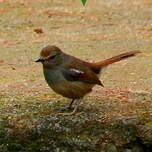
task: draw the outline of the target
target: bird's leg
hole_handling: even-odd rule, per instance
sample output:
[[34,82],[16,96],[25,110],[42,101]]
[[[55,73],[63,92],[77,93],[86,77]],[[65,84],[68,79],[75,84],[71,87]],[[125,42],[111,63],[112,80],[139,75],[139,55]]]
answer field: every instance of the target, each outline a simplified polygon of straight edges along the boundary
[[72,115],[76,113],[80,104],[82,100],[83,99],[77,99],[76,104],[72,113],[71,112]]
[[[70,116],[74,115],[78,112],[77,111],[82,99],[77,99],[76,104],[73,111],[70,113],[58,113],[59,115]],[[74,102],[74,101],[73,99],[72,102],[69,104],[72,105],[70,104]]]
[[75,99],[72,99],[71,103],[69,105],[68,109],[70,110],[72,106],[72,104],[73,104]]

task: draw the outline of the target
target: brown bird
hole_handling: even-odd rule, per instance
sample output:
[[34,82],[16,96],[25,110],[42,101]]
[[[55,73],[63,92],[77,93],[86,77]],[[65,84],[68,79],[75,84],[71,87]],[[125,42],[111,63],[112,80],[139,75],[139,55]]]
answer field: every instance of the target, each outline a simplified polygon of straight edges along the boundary
[[90,63],[77,58],[73,56],[67,54],[61,51],[58,47],[49,45],[45,47],[41,50],[40,57],[36,62],[41,62],[43,66],[43,71],[45,79],[49,86],[57,93],[65,97],[72,99],[71,103],[70,103],[69,107],[70,109],[75,99],[78,99],[77,104],[71,114],[74,114],[77,110],[79,104],[82,98],[88,93],[92,91],[92,89],[95,85],[99,85],[103,87],[103,83],[99,80],[100,73],[103,68],[113,63],[129,57],[133,56],[138,53],[140,53],[140,51],[132,51],[118,55],[108,59],[98,62],[94,63]]

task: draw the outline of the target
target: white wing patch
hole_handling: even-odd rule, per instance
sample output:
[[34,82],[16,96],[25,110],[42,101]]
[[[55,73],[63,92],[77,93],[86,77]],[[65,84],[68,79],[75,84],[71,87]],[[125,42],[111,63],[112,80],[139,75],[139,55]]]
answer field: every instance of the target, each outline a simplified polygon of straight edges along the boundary
[[74,72],[80,74],[84,74],[84,72],[76,69],[74,69],[73,68],[69,70],[72,72]]

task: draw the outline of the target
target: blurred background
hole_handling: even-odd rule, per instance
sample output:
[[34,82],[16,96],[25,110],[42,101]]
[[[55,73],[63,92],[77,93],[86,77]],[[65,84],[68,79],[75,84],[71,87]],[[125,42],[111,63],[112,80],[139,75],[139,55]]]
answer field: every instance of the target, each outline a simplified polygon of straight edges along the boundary
[[[42,74],[41,66],[33,62],[37,58],[42,47],[49,44],[58,46],[64,51],[87,61],[99,61],[101,60],[123,52],[134,50],[141,50],[143,53],[131,59],[126,60],[108,67],[104,74],[101,77],[107,87],[121,87],[128,88],[131,90],[151,90],[152,80],[152,34],[152,2],[148,0],[132,0],[134,1],[126,0],[88,0],[86,5],[84,8],[79,0],[68,0],[64,1],[60,0],[36,0],[38,1],[30,0],[0,0],[0,61],[6,66],[0,66],[0,73],[1,88],[5,89],[6,84],[13,84],[20,81],[27,81],[27,83],[31,80],[36,81],[42,78]],[[12,68],[6,64],[12,64]]]

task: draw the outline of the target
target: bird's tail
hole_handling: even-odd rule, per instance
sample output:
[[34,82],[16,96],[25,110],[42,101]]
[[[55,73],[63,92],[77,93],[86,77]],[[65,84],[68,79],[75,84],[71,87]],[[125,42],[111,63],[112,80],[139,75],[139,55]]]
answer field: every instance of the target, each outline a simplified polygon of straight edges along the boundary
[[96,67],[100,66],[98,67],[103,67],[108,65],[119,61],[126,58],[136,55],[138,53],[142,53],[139,51],[131,51],[129,52],[123,53],[119,55],[113,57],[99,62],[94,63],[94,65],[98,66]]
[[117,62],[123,59],[125,59],[129,57],[131,57],[137,54],[138,53],[142,53],[139,51],[131,51],[129,52],[123,53],[119,55],[115,56],[105,60],[91,64],[90,65],[90,66],[92,70],[93,71],[97,74],[99,74],[101,71],[101,69],[105,69],[103,68],[110,64]]

